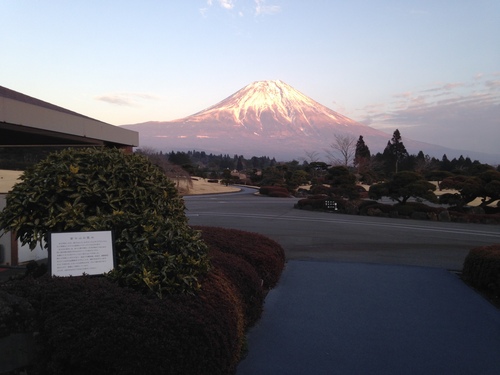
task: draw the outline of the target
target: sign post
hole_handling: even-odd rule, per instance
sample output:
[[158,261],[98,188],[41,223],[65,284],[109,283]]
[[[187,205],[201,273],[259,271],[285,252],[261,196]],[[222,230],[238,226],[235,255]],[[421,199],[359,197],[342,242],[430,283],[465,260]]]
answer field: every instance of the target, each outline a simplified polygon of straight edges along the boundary
[[90,232],[64,232],[50,233],[50,241],[49,262],[52,276],[80,276],[84,274],[91,275],[99,275],[113,270],[115,264],[114,249],[114,244],[112,231],[92,231]]

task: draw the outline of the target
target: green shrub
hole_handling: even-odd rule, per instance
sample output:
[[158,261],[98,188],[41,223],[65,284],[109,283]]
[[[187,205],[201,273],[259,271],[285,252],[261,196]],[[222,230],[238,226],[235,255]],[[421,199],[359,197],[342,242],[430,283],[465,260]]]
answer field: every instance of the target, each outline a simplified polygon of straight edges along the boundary
[[453,209],[448,209],[450,215],[451,221],[456,222],[467,223],[490,224],[500,224],[500,214],[474,214],[457,211]]
[[[208,273],[200,278],[201,288],[196,294],[165,295],[163,299],[154,298],[151,294],[120,286],[108,278],[87,276],[63,278],[51,278],[46,275],[36,279],[29,277],[0,285],[0,292],[7,292],[33,307],[36,316],[32,318],[37,326],[28,328],[40,333],[36,336],[38,355],[31,369],[40,374],[145,374],[232,375],[245,349],[245,332],[261,315],[264,294],[262,276],[266,277],[265,284],[269,285],[279,277],[284,264],[284,250],[275,242],[257,234],[220,228],[199,227],[206,236],[212,266]],[[258,265],[259,272],[253,266]]]
[[444,209],[442,208],[431,207],[423,203],[415,202],[408,202],[405,204],[400,204],[398,203],[393,206],[400,216],[410,217],[415,213],[437,214]]
[[499,300],[500,296],[500,244],[493,244],[495,245],[477,247],[470,250],[464,262],[462,275],[463,279],[477,289],[490,293]]
[[378,201],[372,200],[361,200],[359,204],[359,209],[361,210],[365,210],[367,207],[372,206],[380,203],[376,202]]
[[322,194],[326,195],[330,195],[331,193],[331,188],[322,184],[317,184],[312,186],[311,185],[310,192],[311,194],[316,195]]
[[371,213],[375,212],[379,212],[385,215],[389,215],[390,212],[395,210],[394,209],[393,205],[379,203],[375,201],[366,201],[366,203],[360,205],[360,214],[363,215],[371,215]]
[[125,153],[115,149],[77,149],[73,148],[54,153],[24,173],[21,180],[7,196],[6,207],[0,214],[0,228],[16,232],[23,244],[29,244],[32,249],[43,240],[47,247],[49,232],[112,230],[114,234],[117,259],[117,267],[109,276],[120,281],[120,284],[150,289],[160,296],[166,293],[193,292],[199,288],[198,277],[206,272],[208,267],[207,249],[197,233],[188,226],[183,203],[173,183],[155,166],[143,156]]

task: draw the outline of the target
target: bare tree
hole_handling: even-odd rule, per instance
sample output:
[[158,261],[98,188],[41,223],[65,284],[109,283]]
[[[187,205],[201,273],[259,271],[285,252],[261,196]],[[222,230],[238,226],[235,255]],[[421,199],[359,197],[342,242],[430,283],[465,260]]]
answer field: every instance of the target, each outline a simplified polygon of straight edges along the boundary
[[318,152],[316,151],[305,151],[306,156],[303,160],[309,163],[319,162],[320,161],[320,157]]
[[[136,152],[148,158],[151,162],[157,166],[162,169],[166,176],[171,180],[176,182],[177,188],[180,194],[188,193],[190,189],[193,185],[192,179],[188,172],[183,169],[182,167],[172,163],[164,156],[158,153],[155,149],[147,147],[139,149]],[[183,182],[183,186],[181,186],[181,182]]]
[[356,137],[350,134],[335,134],[335,142],[332,143],[329,150],[325,150],[331,163],[335,165],[342,165],[346,167],[352,164],[355,155],[356,147]]

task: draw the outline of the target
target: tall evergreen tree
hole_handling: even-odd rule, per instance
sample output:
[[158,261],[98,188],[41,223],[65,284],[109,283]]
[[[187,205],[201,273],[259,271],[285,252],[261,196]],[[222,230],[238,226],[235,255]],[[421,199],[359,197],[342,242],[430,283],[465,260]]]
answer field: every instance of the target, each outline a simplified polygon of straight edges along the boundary
[[238,171],[242,171],[244,169],[243,156],[239,156],[237,161],[237,165],[236,168]]
[[440,169],[446,171],[451,171],[452,167],[451,162],[448,158],[446,154],[444,154],[442,158],[441,165]]
[[388,143],[384,151],[384,155],[385,155],[394,163],[395,167],[395,173],[398,173],[398,167],[401,162],[405,159],[409,157],[409,154],[404,145],[402,141],[401,135],[398,129],[396,129],[393,134],[392,139]]
[[370,159],[371,155],[370,151],[368,147],[365,143],[362,135],[360,135],[358,140],[356,144],[355,154],[354,161],[354,165],[357,166],[366,162],[366,160]]

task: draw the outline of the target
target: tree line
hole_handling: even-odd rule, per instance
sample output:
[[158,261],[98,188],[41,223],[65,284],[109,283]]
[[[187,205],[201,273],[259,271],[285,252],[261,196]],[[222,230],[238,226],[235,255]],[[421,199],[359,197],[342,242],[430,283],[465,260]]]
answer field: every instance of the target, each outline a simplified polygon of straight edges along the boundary
[[[321,160],[318,151],[306,152],[306,157],[301,161],[278,162],[273,158],[267,156],[247,158],[241,155],[213,154],[195,150],[186,152],[174,151],[164,154],[160,152],[156,155],[171,163],[179,166],[191,176],[222,179],[226,183],[235,182],[253,184],[263,186],[282,186],[295,193],[301,185],[312,185],[314,191],[354,199],[359,196],[359,183],[370,185],[369,196],[376,199],[386,196],[404,205],[411,197],[437,202],[434,192],[436,186],[428,181],[437,181],[437,189],[455,189],[457,193],[440,195],[440,203],[463,207],[477,198],[482,198],[480,206],[486,206],[500,199],[500,166],[494,167],[463,156],[449,160],[446,154],[440,159],[424,154],[422,150],[415,155],[408,152],[403,142],[399,130],[395,130],[383,151],[372,155],[361,134],[358,139],[350,135],[337,135],[327,151],[327,161]],[[325,185],[329,186],[328,190],[323,189]]]
[[[454,189],[459,192],[454,195],[441,195],[441,202],[458,206],[465,205],[478,197],[482,198],[482,205],[488,205],[500,198],[500,166],[494,167],[463,156],[449,160],[446,154],[440,159],[427,155],[420,151],[415,156],[408,152],[403,142],[399,130],[395,130],[382,153],[372,154],[362,135],[357,138],[350,135],[336,135],[326,153],[326,159],[322,159],[318,151],[306,152],[302,161],[277,162],[274,157],[264,156],[247,158],[242,155],[216,154],[194,150],[185,152],[179,151],[164,152],[146,148],[140,148],[135,152],[144,154],[154,163],[162,168],[169,177],[177,181],[184,180],[191,181],[192,176],[213,179],[220,179],[227,183],[235,182],[265,186],[283,186],[293,193],[302,185],[315,185],[320,192],[325,183],[342,196],[354,197],[360,183],[371,185],[371,197],[388,196],[404,202],[412,196],[419,196],[427,200],[430,187],[423,182],[437,181],[439,189]],[[0,168],[22,170],[44,158],[55,149],[46,147],[25,149],[9,148],[0,148]],[[404,189],[411,189],[411,194],[405,193]]]

